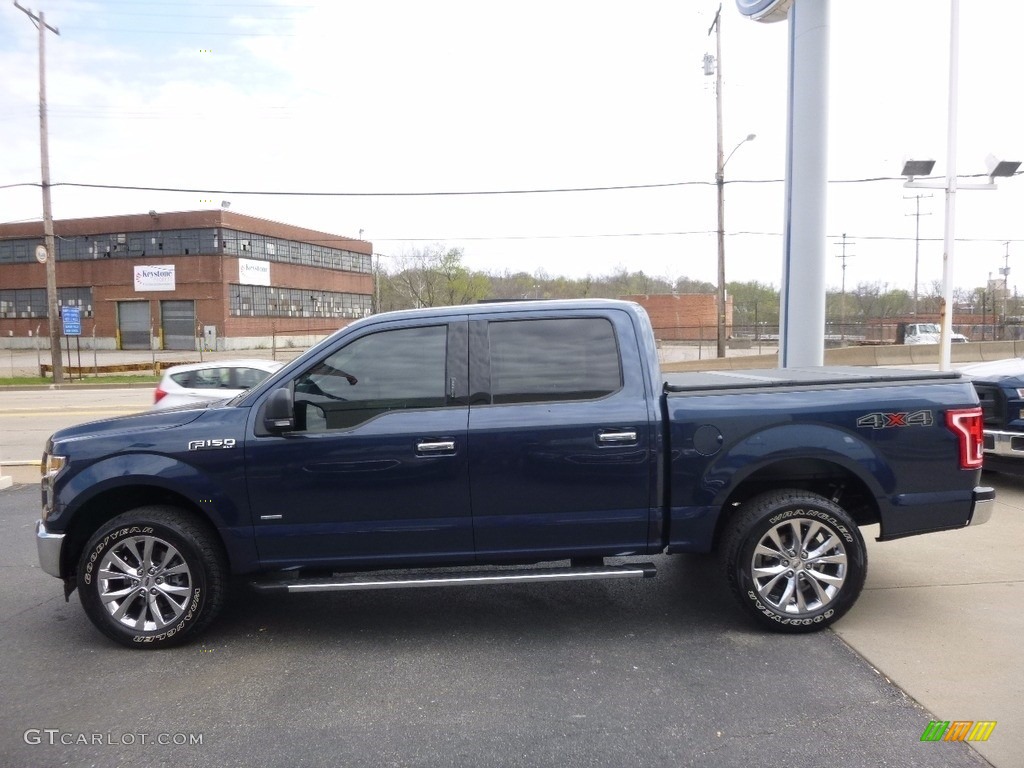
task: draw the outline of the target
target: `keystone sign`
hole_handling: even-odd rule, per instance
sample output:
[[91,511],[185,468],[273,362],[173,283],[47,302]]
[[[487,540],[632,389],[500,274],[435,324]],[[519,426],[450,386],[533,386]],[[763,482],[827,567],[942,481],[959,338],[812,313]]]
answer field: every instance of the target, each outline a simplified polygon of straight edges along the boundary
[[155,266],[134,266],[134,291],[175,291],[175,265],[157,265]]
[[239,284],[270,286],[270,264],[266,262],[257,261],[245,259],[239,259],[238,263],[239,267]]

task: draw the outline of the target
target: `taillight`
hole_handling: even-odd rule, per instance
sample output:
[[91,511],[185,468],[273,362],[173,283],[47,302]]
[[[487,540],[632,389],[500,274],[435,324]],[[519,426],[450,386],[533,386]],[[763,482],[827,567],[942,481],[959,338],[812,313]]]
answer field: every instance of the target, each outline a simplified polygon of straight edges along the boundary
[[967,409],[951,410],[946,413],[946,426],[957,435],[959,444],[960,465],[961,469],[977,469],[982,467],[983,459],[983,415],[980,407]]
[[160,400],[168,393],[158,386],[155,390],[154,395],[154,404],[160,401]]

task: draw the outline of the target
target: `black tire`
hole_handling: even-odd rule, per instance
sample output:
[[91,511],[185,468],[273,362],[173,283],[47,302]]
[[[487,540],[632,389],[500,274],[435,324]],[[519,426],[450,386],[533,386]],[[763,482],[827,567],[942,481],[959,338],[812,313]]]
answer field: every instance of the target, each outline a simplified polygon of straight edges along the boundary
[[[842,508],[817,494],[795,490],[784,490],[762,494],[744,503],[732,521],[724,538],[721,555],[730,589],[742,607],[763,626],[780,632],[793,633],[817,631],[835,622],[851,608],[862,591],[867,569],[867,551],[857,525]],[[798,538],[807,548],[792,546]]]
[[174,507],[152,506],[139,508],[117,516],[100,527],[88,542],[79,560],[77,582],[81,603],[90,620],[106,636],[127,647],[151,649],[170,647],[190,640],[210,623],[222,607],[227,587],[227,569],[221,544],[207,526]]

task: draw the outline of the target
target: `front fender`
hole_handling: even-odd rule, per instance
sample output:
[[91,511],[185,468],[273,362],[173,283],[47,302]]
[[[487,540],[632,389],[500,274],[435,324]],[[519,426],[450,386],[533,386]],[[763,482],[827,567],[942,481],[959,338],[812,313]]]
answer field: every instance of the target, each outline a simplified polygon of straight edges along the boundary
[[63,530],[79,510],[93,504],[98,498],[115,491],[137,489],[144,497],[148,488],[158,497],[159,491],[185,498],[206,516],[217,529],[227,529],[251,525],[242,462],[220,459],[215,467],[205,466],[201,468],[173,456],[153,453],[131,453],[107,457],[81,469],[61,483],[55,485],[53,510],[46,522],[50,530]]

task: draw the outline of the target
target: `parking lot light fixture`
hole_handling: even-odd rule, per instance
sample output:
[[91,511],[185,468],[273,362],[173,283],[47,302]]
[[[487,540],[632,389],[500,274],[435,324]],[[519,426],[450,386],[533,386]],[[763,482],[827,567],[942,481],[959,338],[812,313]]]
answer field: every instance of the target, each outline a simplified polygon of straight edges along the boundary
[[907,177],[908,181],[913,181],[914,177],[921,176],[927,176],[931,174],[935,164],[935,160],[907,160],[904,164],[901,175]]
[[1012,177],[1016,174],[1021,165],[1021,161],[1001,160],[994,155],[990,154],[985,161],[988,168],[990,180],[993,184],[996,177]]

